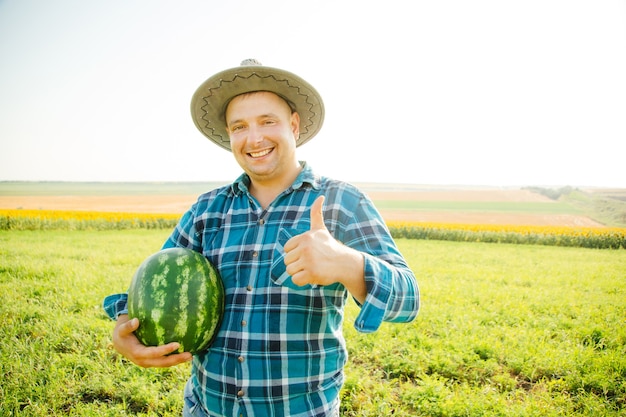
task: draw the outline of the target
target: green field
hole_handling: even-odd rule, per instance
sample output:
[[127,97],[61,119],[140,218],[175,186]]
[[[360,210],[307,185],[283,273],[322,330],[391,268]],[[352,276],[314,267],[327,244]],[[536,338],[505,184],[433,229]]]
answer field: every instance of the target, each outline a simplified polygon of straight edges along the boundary
[[[409,325],[385,324],[377,334],[359,335],[350,324],[358,312],[356,305],[350,305],[344,330],[350,353],[346,384],[342,393],[342,416],[622,416],[626,410],[626,251],[400,239],[398,243],[419,279],[423,304],[419,317]],[[159,248],[168,230],[123,230],[115,231],[0,231],[0,370],[4,377],[0,382],[0,416],[180,416],[183,385],[189,365],[162,370],[137,368],[116,354],[109,343],[113,323],[105,317],[100,304],[104,295],[124,290],[138,264]]]
[[584,214],[583,210],[564,202],[508,202],[486,201],[437,201],[385,200],[376,200],[377,209],[386,210],[434,211],[488,212],[516,213],[533,214],[573,214],[575,215]]
[[186,194],[199,195],[224,184],[224,182],[58,182],[52,181],[48,182],[8,181],[0,182],[0,196],[59,196],[68,195],[81,196],[160,195],[179,195]]

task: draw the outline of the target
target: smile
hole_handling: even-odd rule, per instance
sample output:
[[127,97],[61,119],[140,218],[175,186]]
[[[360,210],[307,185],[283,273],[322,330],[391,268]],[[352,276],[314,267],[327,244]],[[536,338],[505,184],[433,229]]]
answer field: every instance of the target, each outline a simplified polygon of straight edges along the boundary
[[270,149],[266,149],[258,152],[251,152],[247,154],[254,158],[259,158],[264,156],[270,153],[273,149],[271,147]]

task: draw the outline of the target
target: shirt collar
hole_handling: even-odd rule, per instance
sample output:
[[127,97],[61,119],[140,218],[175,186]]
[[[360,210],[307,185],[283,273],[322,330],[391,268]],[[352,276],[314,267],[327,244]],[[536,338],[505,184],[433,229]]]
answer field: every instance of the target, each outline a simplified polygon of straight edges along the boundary
[[[304,161],[300,161],[302,169],[298,176],[288,190],[296,190],[302,188],[308,184],[315,190],[319,190],[321,186],[321,181],[320,177],[316,175],[311,167]],[[232,191],[236,195],[249,192],[250,178],[245,172],[234,181],[231,187]]]

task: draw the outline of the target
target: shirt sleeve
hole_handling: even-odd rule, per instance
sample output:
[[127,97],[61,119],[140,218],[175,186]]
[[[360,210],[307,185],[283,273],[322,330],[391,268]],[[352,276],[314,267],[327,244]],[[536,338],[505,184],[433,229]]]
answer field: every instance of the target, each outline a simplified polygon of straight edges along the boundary
[[177,247],[181,247],[191,249],[202,253],[201,241],[199,240],[200,235],[197,231],[195,220],[195,213],[197,206],[197,202],[192,208],[183,215],[172,233],[163,245],[162,249]]
[[357,330],[364,333],[374,332],[379,328],[383,321],[394,322],[410,322],[416,317],[419,309],[419,289],[415,275],[409,267],[396,245],[380,214],[369,199],[363,197],[355,214],[354,221],[345,235],[349,238],[345,244],[363,253],[364,259],[364,274],[367,290],[367,296],[355,321],[354,325]]
[[103,307],[105,311],[109,318],[113,320],[117,320],[118,316],[124,314],[128,314],[127,303],[128,298],[127,293],[121,293],[119,294],[113,294],[106,297],[103,302]]

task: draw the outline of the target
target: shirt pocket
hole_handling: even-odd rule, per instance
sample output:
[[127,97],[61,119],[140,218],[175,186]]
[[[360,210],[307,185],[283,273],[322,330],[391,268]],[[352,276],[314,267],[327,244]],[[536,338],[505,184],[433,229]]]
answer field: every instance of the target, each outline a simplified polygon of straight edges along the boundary
[[277,242],[274,248],[270,275],[271,279],[274,284],[286,287],[290,289],[299,291],[308,290],[316,287],[309,284],[302,286],[297,285],[293,283],[292,278],[286,271],[286,266],[284,261],[285,253],[284,246],[289,239],[307,231],[303,230],[288,228],[281,228],[278,233]]

